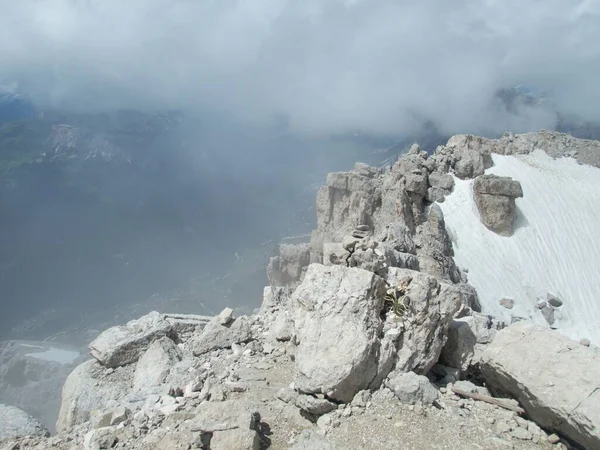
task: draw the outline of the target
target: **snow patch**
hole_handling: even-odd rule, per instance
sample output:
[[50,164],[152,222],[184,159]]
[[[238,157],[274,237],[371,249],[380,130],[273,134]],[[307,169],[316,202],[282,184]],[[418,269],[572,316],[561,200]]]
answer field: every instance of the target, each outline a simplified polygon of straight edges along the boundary
[[[516,200],[517,210],[514,236],[502,237],[489,230],[480,222],[472,191],[473,180],[455,179],[455,190],[440,206],[443,210],[448,231],[453,240],[456,264],[469,270],[469,282],[477,289],[484,312],[498,317],[511,324],[511,317],[532,318],[536,323],[548,325],[536,305],[540,299],[546,300],[547,294],[551,293],[563,300],[563,306],[555,310],[556,321],[553,326],[574,340],[585,338],[600,345],[600,234],[600,169],[590,166],[580,165],[572,158],[551,159],[545,152],[538,150],[529,154],[514,156],[493,155],[494,166],[485,172],[509,177],[521,182],[525,197]],[[498,303],[501,298],[512,298],[515,304],[513,309],[507,310]]]

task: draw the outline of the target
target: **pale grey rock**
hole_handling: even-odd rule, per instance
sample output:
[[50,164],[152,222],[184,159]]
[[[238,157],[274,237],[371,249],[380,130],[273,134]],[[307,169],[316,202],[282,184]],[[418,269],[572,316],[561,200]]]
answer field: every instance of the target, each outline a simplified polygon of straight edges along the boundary
[[336,446],[324,437],[320,436],[313,430],[304,430],[297,436],[296,441],[288,450],[342,450]]
[[218,316],[219,318],[219,323],[222,325],[226,325],[233,320],[233,309],[228,307],[227,307],[221,311]]
[[481,222],[490,230],[502,236],[511,236],[513,233],[513,224],[516,211],[516,206],[514,198],[484,194],[477,194],[475,197],[475,203],[479,212]]
[[440,189],[449,193],[453,190],[454,186],[454,178],[450,175],[446,173],[436,171],[429,174],[428,178],[430,186],[436,188]]
[[390,246],[395,250],[401,253],[406,253],[416,255],[416,248],[413,237],[413,234],[407,226],[401,222],[397,221],[390,224],[382,231],[378,237],[378,240]]
[[478,362],[485,345],[491,343],[499,330],[503,328],[504,324],[494,319],[490,316],[478,313],[472,312],[471,315],[453,320],[448,330],[448,336],[447,341],[440,355],[440,362],[448,366],[460,369],[461,375],[467,373],[471,365]]
[[272,339],[283,342],[286,342],[291,340],[294,334],[294,326],[293,322],[291,318],[287,317],[287,312],[283,312],[277,316],[271,325],[269,333]]
[[331,402],[326,399],[322,398],[318,398],[311,395],[301,395],[301,394],[294,397],[293,401],[296,406],[302,410],[312,415],[316,416],[320,416],[327,413],[337,409],[337,404]]
[[303,281],[292,296],[295,321],[299,342],[295,360],[296,371],[295,384],[299,391],[307,393],[322,393],[335,400],[350,402],[357,392],[367,388],[377,375],[379,342],[378,335],[383,326],[380,317],[385,289],[385,281],[373,273],[364,270],[339,266],[325,266],[318,264],[311,264]]
[[428,184],[428,179],[426,173],[419,171],[411,172],[405,175],[405,187],[407,192],[419,194],[421,196],[425,196],[427,192]]
[[260,439],[258,433],[254,430],[232,429],[219,431],[214,432],[210,441],[210,450],[260,450]]
[[404,372],[413,371],[425,375],[438,360],[441,351],[446,341],[449,327],[452,322],[452,318],[461,306],[461,292],[456,286],[442,283],[435,278],[425,274],[405,269],[389,268],[387,280],[390,286],[396,286],[407,285],[406,295],[408,299],[406,318],[403,333],[401,338],[402,344],[398,351],[397,356],[396,368]]
[[211,316],[207,316],[191,314],[165,313],[163,316],[166,321],[170,323],[174,332],[179,336],[186,335],[201,331],[212,318]]
[[348,266],[348,258],[350,257],[351,253],[343,247],[343,243],[323,243],[323,265],[341,265]]
[[100,450],[109,449],[114,447],[118,440],[116,434],[116,427],[103,427],[105,428],[95,429],[90,431],[85,435],[84,440],[83,450]]
[[451,241],[446,229],[443,213],[439,205],[433,204],[429,209],[427,217],[428,220],[418,227],[415,242],[419,264],[419,270],[442,280],[447,280],[458,284],[461,280],[460,272],[455,263],[453,258],[454,254]]
[[495,175],[484,175],[476,178],[473,186],[474,198],[479,214],[481,222],[490,230],[502,236],[511,236],[513,233],[513,226],[516,210],[515,198],[524,196],[523,194],[520,183],[507,177],[499,177]]
[[35,437],[50,436],[49,432],[39,421],[22,410],[13,406],[2,404],[0,402],[0,442],[4,440],[28,436]]
[[600,448],[600,435],[597,427],[600,422],[600,350],[593,348],[585,347],[554,331],[525,322],[519,322],[500,331],[482,355],[481,369],[486,382],[490,388],[507,393],[515,397],[527,412],[528,416],[544,429],[562,434],[584,448]]
[[445,197],[447,194],[447,192],[440,188],[435,187],[431,187],[427,189],[426,200],[431,203],[435,202],[442,203],[445,201]]
[[186,426],[193,432],[214,432],[234,429],[249,430],[254,430],[256,427],[256,412],[249,407],[251,406],[240,400],[228,400],[221,402],[211,402],[205,403],[198,410],[198,414],[192,419],[186,422]]
[[193,353],[197,356],[217,349],[230,348],[233,343],[237,344],[247,342],[252,339],[252,331],[248,317],[244,316],[240,316],[223,326],[218,317],[212,320],[204,329],[201,335],[194,338],[191,342]]
[[470,381],[466,380],[459,380],[453,383],[453,387],[462,391],[470,393],[483,395],[490,396],[490,393],[488,389],[484,387],[476,385]]
[[112,400],[117,401],[124,398],[129,392],[132,386],[131,371],[126,368],[119,368],[109,375],[105,374],[105,368],[95,360],[89,360],[76,367],[66,380],[62,390],[62,401],[56,426],[57,431],[64,432],[71,430],[74,426],[89,420],[91,413],[105,407]]
[[310,260],[310,244],[305,243],[299,244],[281,244],[279,247],[279,256],[271,258],[270,262],[267,269],[267,274],[269,281],[272,286],[297,286],[303,277]]
[[271,313],[282,310],[288,310],[290,298],[293,291],[290,287],[286,287],[266,286],[263,291],[263,299],[260,310],[261,314]]
[[520,182],[508,177],[503,177],[492,174],[479,176],[475,180],[473,187],[474,192],[477,194],[485,194],[517,198],[523,197],[523,191]]
[[385,386],[392,391],[401,403],[411,405],[419,403],[425,405],[431,405],[438,397],[438,392],[435,386],[431,383],[427,377],[411,372],[401,372],[395,371],[390,374],[385,382]]
[[129,322],[123,326],[117,326],[110,328],[99,335],[89,346],[90,353],[95,358],[104,366],[113,368],[124,365],[130,364],[137,361],[139,357],[148,347],[152,342],[162,337],[170,335],[172,330],[172,326],[162,315],[154,311],[140,318]]
[[133,381],[133,388],[140,391],[144,390],[151,389],[164,383],[172,367],[176,365],[181,359],[182,355],[176,344],[169,337],[164,337],[154,342],[153,342],[143,355],[138,360],[135,371]]

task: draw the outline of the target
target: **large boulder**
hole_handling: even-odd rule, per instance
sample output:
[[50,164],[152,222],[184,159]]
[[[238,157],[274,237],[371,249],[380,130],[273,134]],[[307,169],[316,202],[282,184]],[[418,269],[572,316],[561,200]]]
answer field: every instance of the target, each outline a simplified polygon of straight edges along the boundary
[[91,413],[104,407],[110,400],[120,400],[129,393],[131,386],[131,371],[129,367],[121,367],[109,373],[95,360],[89,360],[76,367],[66,380],[62,390],[62,401],[56,426],[57,432],[69,431],[76,425],[89,420]]
[[30,436],[48,436],[49,432],[39,421],[28,414],[24,411],[18,408],[0,403],[0,442],[9,439]]
[[242,316],[235,318],[231,317],[229,321],[224,322],[220,316],[216,316],[212,321],[207,324],[202,333],[192,341],[192,347],[194,355],[201,355],[217,349],[230,348],[233,344],[237,344],[247,342],[252,339],[252,332],[250,323],[250,319],[246,316]]
[[431,276],[418,272],[406,269],[390,268],[388,273],[387,280],[390,286],[406,286],[406,294],[403,300],[406,310],[402,318],[398,320],[399,332],[398,344],[399,348],[396,368],[404,372],[413,371],[419,374],[425,374],[435,364],[446,341],[448,330],[453,316],[460,308],[462,304],[462,292],[458,286],[443,283]]
[[437,388],[431,383],[427,377],[410,372],[402,373],[404,372],[395,371],[389,375],[384,385],[392,391],[401,403],[412,405],[419,403],[426,405],[430,405],[437,400],[438,396]]
[[[385,281],[380,277],[366,270],[341,266],[326,266],[318,264],[311,264],[302,283],[293,294],[292,299],[299,342],[295,360],[296,364],[295,386],[300,392],[325,394],[332,399],[349,403],[358,391],[368,388],[378,375],[380,348],[379,334],[382,329],[382,322],[380,318],[385,292]],[[386,365],[388,372],[392,368]]]
[[488,386],[498,393],[507,393],[516,398],[525,409],[529,417],[542,427],[548,430],[560,433],[584,448],[600,448],[600,434],[597,429],[600,422],[600,352],[597,348],[587,347],[569,339],[557,332],[522,321],[514,324],[500,331],[482,355],[481,369]]
[[162,315],[154,311],[138,319],[130,321],[126,325],[112,327],[100,334],[89,346],[90,353],[95,358],[104,366],[113,368],[129,364],[136,362],[142,353],[146,351],[150,344],[154,341],[171,334],[172,330],[172,325]]
[[169,337],[164,337],[151,344],[147,351],[141,356],[137,363],[133,381],[133,389],[139,391],[146,390],[161,385],[166,379],[170,372],[171,368],[177,364],[181,359],[181,352],[175,343]]
[[519,182],[508,177],[501,177],[494,175],[483,175],[476,178],[473,186],[474,198],[482,223],[489,229],[502,236],[509,236],[513,234],[513,225],[516,209],[515,199],[523,196],[523,191]]

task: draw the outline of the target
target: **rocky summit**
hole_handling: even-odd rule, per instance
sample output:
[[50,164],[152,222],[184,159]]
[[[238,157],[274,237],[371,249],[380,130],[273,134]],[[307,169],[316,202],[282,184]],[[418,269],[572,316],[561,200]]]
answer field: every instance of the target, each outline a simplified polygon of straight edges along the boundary
[[[448,234],[441,206],[460,180],[474,179],[473,192],[482,222],[489,231],[511,239],[516,201],[525,195],[518,180],[484,174],[493,164],[492,154],[519,155],[542,149],[554,158],[581,156],[580,163],[597,165],[600,143],[544,132],[490,140],[472,136],[455,136],[429,156],[416,145],[389,167],[372,167],[358,163],[351,172],[330,173],[316,197],[317,226],[308,243],[281,245],[280,253],[272,259],[267,270],[269,278],[260,309],[250,316],[236,316],[229,307],[214,317],[153,313],[103,332],[88,346],[92,358],[76,367],[63,386],[56,435],[50,436],[34,419],[12,407],[0,406],[0,449],[140,449],[149,450],[192,449],[232,450],[251,449],[533,449],[600,448],[600,350],[593,343],[572,341],[558,331],[523,320],[510,325],[482,312],[477,291],[468,283],[468,273],[455,263],[452,237]],[[505,299],[504,308],[513,308],[514,300]]]

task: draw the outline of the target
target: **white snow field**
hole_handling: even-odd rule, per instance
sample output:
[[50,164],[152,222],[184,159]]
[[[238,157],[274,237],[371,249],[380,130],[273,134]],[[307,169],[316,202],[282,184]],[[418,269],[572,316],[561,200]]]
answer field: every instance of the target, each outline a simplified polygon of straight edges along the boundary
[[[521,182],[524,197],[516,200],[517,210],[514,236],[502,237],[489,230],[480,222],[472,191],[473,180],[455,179],[455,190],[440,206],[444,213],[448,231],[453,241],[456,262],[462,269],[468,269],[469,282],[478,290],[483,312],[502,318],[510,325],[511,316],[529,318],[540,324],[548,326],[540,311],[535,307],[539,298],[546,300],[548,292],[558,296],[564,304],[555,311],[556,321],[553,326],[573,339],[588,338],[592,343],[600,344],[600,169],[585,165],[580,165],[572,158],[553,159],[541,150],[526,155],[512,156],[493,155],[494,166],[485,173],[511,177]],[[501,298],[512,298],[516,303],[511,311],[498,304]]]

